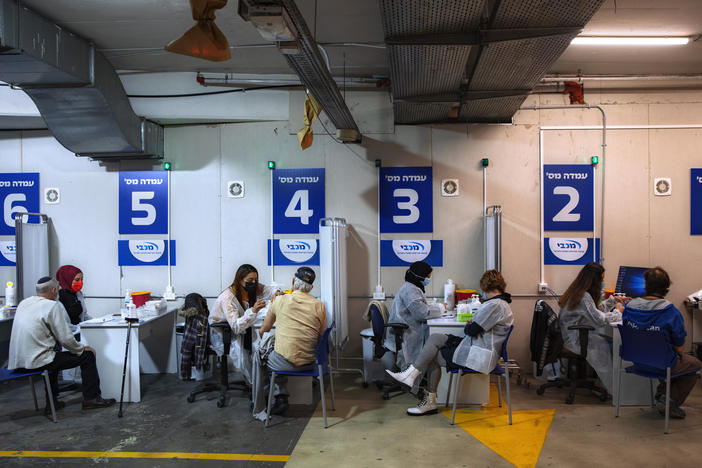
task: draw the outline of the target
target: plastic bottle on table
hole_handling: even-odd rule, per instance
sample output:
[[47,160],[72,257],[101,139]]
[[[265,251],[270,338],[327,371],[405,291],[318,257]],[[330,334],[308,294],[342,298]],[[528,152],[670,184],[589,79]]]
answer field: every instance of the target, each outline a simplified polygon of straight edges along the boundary
[[470,307],[470,315],[471,319],[472,319],[474,315],[478,310],[481,304],[479,298],[478,294],[473,294],[471,297],[471,301],[469,305]]
[[446,304],[446,310],[453,310],[455,306],[455,292],[456,288],[454,283],[452,279],[448,279],[446,284],[444,286],[444,301]]

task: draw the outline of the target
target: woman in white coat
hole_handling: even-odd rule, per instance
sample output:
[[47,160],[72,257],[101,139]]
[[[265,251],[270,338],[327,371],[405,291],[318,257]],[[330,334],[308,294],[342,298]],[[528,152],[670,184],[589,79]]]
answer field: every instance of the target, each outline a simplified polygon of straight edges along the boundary
[[[209,316],[209,323],[215,323],[227,321],[232,331],[232,340],[229,355],[236,368],[240,371],[250,386],[252,381],[251,374],[252,361],[251,356],[253,337],[252,327],[257,318],[258,312],[266,306],[266,301],[271,299],[277,291],[258,282],[258,273],[255,267],[249,264],[243,264],[237,269],[233,283],[219,295]],[[218,330],[212,328],[211,337],[211,346],[219,354],[223,353],[223,346],[221,334]]]
[[596,329],[589,333],[586,361],[595,369],[599,379],[610,394],[612,393],[613,371],[612,348],[611,339],[604,328],[609,323],[621,321],[621,305],[617,302],[625,302],[628,298],[613,296],[601,302],[605,270],[603,266],[594,262],[590,262],[582,268],[578,275],[561,297],[559,301],[560,308],[559,319],[565,348],[573,353],[580,354],[579,330],[569,330],[568,327],[579,325],[591,326]]
[[[410,327],[404,330],[401,353],[397,358],[398,365],[402,370],[409,364],[415,361],[429,335],[429,328],[425,320],[432,318],[440,317],[444,309],[442,304],[428,304],[425,295],[425,286],[429,285],[432,268],[428,263],[421,261],[413,263],[405,274],[405,282],[397,292],[392,304],[388,323],[405,323]],[[395,353],[395,338],[392,330],[388,329],[384,346]],[[412,389],[414,394],[418,391],[419,378]]]

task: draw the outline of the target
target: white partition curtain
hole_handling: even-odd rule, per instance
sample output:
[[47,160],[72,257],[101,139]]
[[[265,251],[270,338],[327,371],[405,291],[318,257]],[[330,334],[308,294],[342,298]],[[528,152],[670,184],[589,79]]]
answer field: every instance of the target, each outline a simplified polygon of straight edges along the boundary
[[333,343],[337,349],[342,348],[348,340],[348,314],[346,245],[347,227],[345,219],[339,218],[325,218],[320,221],[319,237],[320,248],[321,299],[327,311],[327,318],[329,325],[333,320],[336,324],[332,336]]
[[488,206],[483,216],[484,226],[484,234],[485,270],[495,269],[501,272],[501,225],[502,209],[500,205]]
[[36,282],[42,277],[50,275],[49,262],[48,217],[43,214],[39,214],[39,224],[27,223],[29,213],[17,213],[15,218],[16,256],[16,274],[17,278],[16,285],[17,303],[25,298],[36,295]]

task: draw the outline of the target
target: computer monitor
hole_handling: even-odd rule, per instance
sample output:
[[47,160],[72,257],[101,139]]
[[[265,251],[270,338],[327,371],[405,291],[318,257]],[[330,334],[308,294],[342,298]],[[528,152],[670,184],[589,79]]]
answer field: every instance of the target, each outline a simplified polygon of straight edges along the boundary
[[647,267],[620,266],[615,291],[617,293],[623,293],[629,297],[640,297],[645,295],[645,287],[644,272],[649,269]]

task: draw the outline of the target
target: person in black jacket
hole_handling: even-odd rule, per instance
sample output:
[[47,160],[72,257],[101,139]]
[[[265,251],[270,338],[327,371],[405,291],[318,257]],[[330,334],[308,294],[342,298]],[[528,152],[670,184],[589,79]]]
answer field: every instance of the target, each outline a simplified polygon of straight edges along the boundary
[[56,277],[60,285],[59,300],[63,305],[67,312],[72,325],[76,325],[87,319],[83,296],[81,290],[83,286],[83,272],[78,268],[72,265],[64,265],[57,270]]

